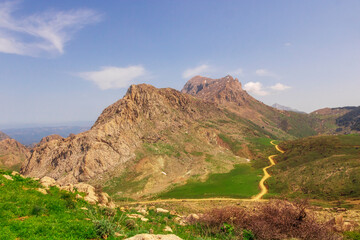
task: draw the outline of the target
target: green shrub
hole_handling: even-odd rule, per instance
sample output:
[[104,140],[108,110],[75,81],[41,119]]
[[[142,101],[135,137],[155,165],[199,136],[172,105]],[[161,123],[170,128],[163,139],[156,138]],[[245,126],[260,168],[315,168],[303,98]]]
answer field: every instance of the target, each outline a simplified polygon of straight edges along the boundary
[[93,222],[96,233],[99,237],[106,239],[108,237],[114,236],[115,232],[118,230],[118,226],[109,218],[105,218],[98,220],[94,220]]

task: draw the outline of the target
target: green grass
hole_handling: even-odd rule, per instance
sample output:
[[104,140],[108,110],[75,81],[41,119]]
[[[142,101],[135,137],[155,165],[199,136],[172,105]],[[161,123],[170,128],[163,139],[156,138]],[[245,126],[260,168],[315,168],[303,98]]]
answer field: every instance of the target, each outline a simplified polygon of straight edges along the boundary
[[[129,214],[140,214],[134,209],[124,209],[126,210],[102,208],[96,205],[91,205],[81,199],[75,197],[76,193],[71,193],[62,191],[55,187],[48,190],[47,196],[35,190],[41,186],[38,181],[18,176],[13,176],[13,181],[5,179],[2,175],[11,173],[0,169],[0,240],[31,239],[29,240],[67,239],[71,240],[82,239],[106,239],[105,234],[107,234],[107,239],[124,239],[142,233],[167,234],[169,233],[164,231],[165,226],[170,226],[174,234],[183,239],[196,239],[200,240],[225,239],[229,237],[228,233],[211,234],[205,231],[201,226],[195,225],[182,226],[175,222],[177,215],[173,215],[169,213],[158,213],[153,209],[148,209],[148,214],[144,216],[149,220],[145,223],[139,219],[132,219],[127,216]],[[115,237],[115,232],[121,235]]]
[[211,174],[205,182],[200,182],[196,180],[192,180],[188,181],[185,185],[176,187],[167,192],[162,193],[157,197],[162,198],[199,198],[222,197],[245,198],[249,198],[259,192],[258,188],[258,184],[262,176],[261,170],[257,170],[246,164],[240,164],[236,165],[234,169],[227,173],[219,174]]

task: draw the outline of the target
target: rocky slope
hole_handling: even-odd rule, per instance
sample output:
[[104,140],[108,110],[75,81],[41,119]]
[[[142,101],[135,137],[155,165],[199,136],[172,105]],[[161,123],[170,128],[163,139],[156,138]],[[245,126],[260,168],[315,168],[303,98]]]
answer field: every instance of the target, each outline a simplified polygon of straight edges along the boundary
[[30,150],[15,140],[13,139],[7,138],[5,139],[0,141],[0,168],[15,170],[19,170],[24,161],[30,156]]

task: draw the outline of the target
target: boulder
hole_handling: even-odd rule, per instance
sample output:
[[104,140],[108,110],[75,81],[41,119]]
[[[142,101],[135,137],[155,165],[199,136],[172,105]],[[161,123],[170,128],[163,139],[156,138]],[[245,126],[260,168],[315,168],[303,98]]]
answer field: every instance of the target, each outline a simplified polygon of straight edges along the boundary
[[40,179],[40,183],[45,187],[47,188],[51,186],[55,186],[56,184],[56,180],[50,177],[46,176],[45,176]]

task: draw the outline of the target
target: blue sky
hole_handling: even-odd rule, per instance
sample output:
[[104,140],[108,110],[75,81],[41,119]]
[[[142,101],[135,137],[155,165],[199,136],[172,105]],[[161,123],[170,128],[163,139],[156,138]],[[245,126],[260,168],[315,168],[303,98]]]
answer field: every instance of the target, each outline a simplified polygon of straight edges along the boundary
[[142,1],[138,0],[106,1],[76,0],[48,1],[44,0],[0,1],[0,126],[30,123],[44,124],[80,121],[94,121],[105,107],[123,97],[129,85],[145,82],[158,87],[171,87],[180,90],[189,78],[197,74],[217,78],[230,74],[238,78],[251,95],[268,104],[278,103],[308,112],[325,107],[334,107],[360,104],[360,1],[304,1],[267,1],[186,0]]

